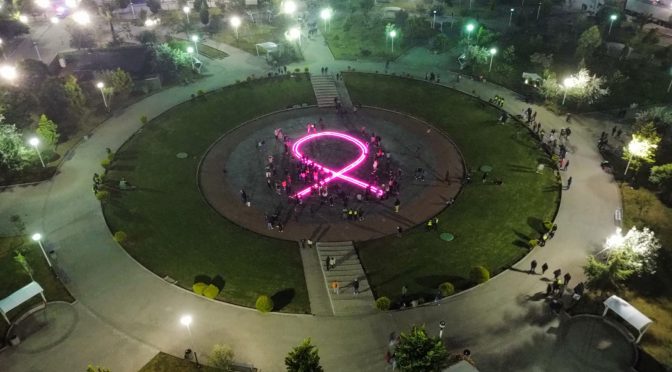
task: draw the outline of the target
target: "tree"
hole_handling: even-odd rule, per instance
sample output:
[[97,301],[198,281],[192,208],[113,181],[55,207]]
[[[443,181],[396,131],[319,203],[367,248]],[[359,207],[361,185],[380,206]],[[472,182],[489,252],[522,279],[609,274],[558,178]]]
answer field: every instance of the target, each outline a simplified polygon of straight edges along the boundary
[[161,1],[159,0],[147,0],[146,3],[147,6],[152,13],[153,14],[157,14],[161,9]]
[[409,17],[409,13],[407,11],[401,10],[395,13],[395,25],[399,28],[405,28],[406,25]]
[[323,368],[319,365],[320,359],[317,347],[311,344],[310,338],[306,338],[297,346],[293,348],[285,359],[285,364],[288,372],[322,372]]
[[0,37],[4,42],[8,42],[14,39],[14,38],[23,34],[29,34],[29,27],[15,19],[4,17],[0,17]]
[[635,126],[636,130],[632,135],[632,143],[639,143],[643,144],[636,153],[633,153],[629,145],[624,146],[623,151],[622,158],[626,161],[630,162],[630,167],[637,171],[643,163],[654,163],[655,161],[656,150],[661,139],[658,135],[656,128],[652,121],[648,123],[637,123]]
[[33,279],[34,281],[33,276],[34,271],[30,265],[26,257],[18,249],[15,253],[14,259],[30,277],[32,281]]
[[602,44],[602,40],[600,32],[598,26],[594,25],[582,33],[579,39],[576,51],[576,55],[577,59],[590,58],[595,50]]
[[208,358],[212,366],[227,372],[232,371],[232,364],[234,356],[233,350],[227,345],[215,344]]
[[653,274],[657,271],[656,264],[656,259],[661,248],[661,244],[655,236],[654,232],[646,227],[640,230],[636,227],[632,227],[623,237],[619,232],[608,239],[604,245],[604,250],[609,256],[615,253],[622,254],[624,258],[628,260],[628,264],[639,274]]
[[649,177],[649,181],[658,186],[661,191],[665,194],[664,199],[669,202],[671,198],[672,200],[672,195],[670,195],[672,192],[672,163],[662,165],[658,166],[653,166]]
[[257,310],[262,313],[267,313],[273,310],[274,306],[273,300],[270,297],[266,295],[260,295],[257,299],[255,305]]
[[104,82],[105,86],[110,88],[113,95],[124,99],[131,93],[133,86],[133,81],[129,73],[119,68],[115,70],[106,70],[94,73],[95,80]]
[[38,92],[43,83],[50,75],[47,65],[40,61],[29,59],[25,59],[19,63],[19,76],[21,76],[21,86],[28,92]]
[[360,8],[365,17],[368,18],[368,16],[369,12],[373,9],[375,2],[375,0],[360,0]]
[[587,287],[594,289],[601,290],[616,289],[620,288],[622,282],[629,278],[635,271],[631,266],[627,258],[622,252],[616,252],[610,255],[606,261],[600,260],[594,256],[589,256],[587,264],[583,267],[587,280]]
[[530,56],[530,61],[532,64],[539,65],[545,70],[549,70],[552,65],[553,61],[553,54],[535,53]]
[[449,355],[442,342],[438,337],[429,337],[426,333],[424,327],[413,326],[409,333],[402,332],[400,336],[400,340],[395,350],[395,359],[401,371],[438,371],[446,365]]
[[154,56],[154,62],[156,70],[164,81],[168,82],[176,80],[179,76],[181,71],[190,65],[191,56],[187,53],[178,49],[172,49],[167,43],[153,46]]
[[551,75],[544,79],[540,88],[541,94],[547,98],[558,98],[563,97],[566,90],[567,97],[582,103],[582,102],[593,103],[609,93],[609,89],[601,87],[606,83],[604,79],[591,74],[587,69],[581,69],[578,73],[568,77],[574,84],[568,88],[560,85],[555,76]]
[[78,49],[78,50],[92,48],[96,46],[94,35],[88,30],[81,27],[73,27],[68,29],[70,36],[70,47]]
[[200,20],[203,25],[207,25],[209,23],[210,19],[210,14],[208,8],[206,7],[208,6],[204,7],[199,11],[199,14]]
[[150,44],[154,44],[158,41],[157,34],[153,31],[149,30],[145,30],[138,34],[137,39],[140,43],[145,45]]
[[87,372],[111,372],[111,370],[103,367],[98,366],[88,365],[86,371]]
[[65,77],[65,81],[63,85],[66,93],[66,96],[69,102],[69,106],[74,112],[79,113],[82,111],[86,102],[86,99],[82,90],[77,81],[77,78],[73,75],[68,75]]
[[48,119],[46,115],[42,114],[39,119],[38,126],[36,131],[39,136],[49,145],[53,145],[57,144],[60,136],[58,132],[58,127],[53,121]]
[[69,102],[67,94],[63,84],[60,79],[56,77],[52,77],[45,81],[39,94],[39,100],[43,111],[47,116],[60,123],[66,122],[68,118],[68,112]]
[[26,159],[29,158],[29,151],[21,134],[17,130],[15,125],[11,124],[3,124],[0,120],[0,169],[11,171],[17,171],[23,169],[26,163]]

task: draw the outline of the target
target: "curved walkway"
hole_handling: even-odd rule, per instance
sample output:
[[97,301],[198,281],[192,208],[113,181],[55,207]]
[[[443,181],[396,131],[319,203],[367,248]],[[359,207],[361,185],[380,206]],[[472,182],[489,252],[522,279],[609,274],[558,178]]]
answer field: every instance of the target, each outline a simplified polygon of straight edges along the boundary
[[[322,363],[327,371],[381,371],[384,367],[383,358],[390,333],[408,329],[411,324],[427,324],[429,331],[438,333],[438,321],[448,322],[444,336],[450,348],[470,347],[481,371],[504,370],[515,364],[517,370],[564,370],[563,366],[549,365],[557,347],[552,330],[561,320],[547,315],[543,302],[533,295],[544,290],[547,284],[538,277],[511,270],[504,272],[486,284],[446,300],[440,305],[405,311],[354,317],[323,317],[275,314],[261,315],[254,311],[208,300],[168,284],[136,263],[112,240],[97,202],[91,190],[91,175],[100,170],[99,160],[105,157],[105,147],[116,149],[140,127],[139,118],[143,114],[151,118],[189,97],[197,89],[212,90],[254,73],[258,76],[266,71],[262,58],[253,57],[229,47],[222,47],[230,55],[218,68],[223,71],[187,87],[175,87],[157,94],[119,112],[77,148],[55,178],[37,186],[9,190],[0,194],[0,210],[5,217],[18,210],[39,224],[28,227],[42,230],[58,256],[59,263],[70,278],[69,288],[79,301],[75,308],[90,321],[83,327],[77,327],[59,350],[25,356],[15,349],[0,353],[0,365],[7,371],[38,370],[56,366],[60,370],[82,370],[87,363],[101,364],[116,371],[135,371],[150,358],[153,351],[160,350],[180,356],[187,345],[202,353],[207,352],[215,342],[233,345],[237,360],[252,364],[265,371],[284,370],[283,360],[290,347],[309,335],[319,347]],[[557,219],[559,229],[554,239],[517,264],[518,268],[527,269],[532,259],[572,273],[574,284],[582,279],[581,267],[587,254],[597,248],[606,236],[613,232],[613,211],[621,205],[617,184],[599,168],[600,157],[594,145],[595,139],[604,128],[577,118],[572,124],[570,170],[562,177],[573,176],[572,189],[564,193]],[[501,87],[464,80],[455,88],[484,97],[498,94],[506,98],[505,109],[516,114],[527,106],[513,93]],[[304,42],[307,63],[313,71],[327,64],[332,71],[345,70],[349,64],[359,71],[382,70],[382,64],[326,61],[322,54],[312,55],[311,44],[318,50],[324,48],[320,41]],[[566,126],[563,120],[541,107],[533,107],[546,130]],[[391,71],[423,77],[428,67],[393,64]],[[192,342],[178,320],[182,313],[191,313],[194,317]],[[433,71],[441,71],[443,82],[454,80],[439,65]]]

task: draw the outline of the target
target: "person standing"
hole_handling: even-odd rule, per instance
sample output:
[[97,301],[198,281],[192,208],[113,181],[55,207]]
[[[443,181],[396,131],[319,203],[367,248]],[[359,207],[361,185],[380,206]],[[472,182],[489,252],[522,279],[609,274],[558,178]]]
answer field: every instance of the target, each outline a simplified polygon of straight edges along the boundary
[[241,189],[240,191],[240,195],[242,203],[247,205],[248,199],[246,192],[245,193],[244,189]]
[[353,292],[356,296],[359,292],[359,283],[358,278],[355,278],[353,282]]
[[536,273],[537,262],[536,260],[532,260],[530,264],[530,269],[529,273],[532,274],[532,273]]
[[395,213],[399,213],[400,205],[400,200],[397,198],[394,203],[394,207]]
[[564,278],[564,285],[567,286],[568,286],[569,282],[571,279],[571,275],[569,273],[565,273]]
[[338,281],[333,281],[331,285],[332,289],[334,294],[338,295],[339,293],[339,285]]
[[612,137],[614,137],[617,130],[617,128],[615,125],[612,129],[611,133]]
[[548,265],[545,261],[541,267],[542,271],[542,275],[543,275],[546,273],[544,272],[548,270]]
[[558,269],[553,272],[554,276],[554,280],[557,280],[560,276],[562,272],[561,273],[561,269]]
[[326,271],[329,271],[330,269],[331,261],[331,257],[329,256],[327,256],[325,260],[325,263]]
[[329,260],[330,268],[331,269],[335,269],[336,264],[336,260],[335,257],[330,257],[330,262]]
[[571,186],[572,181],[572,177],[569,177],[567,181],[566,191],[567,190],[569,190]]

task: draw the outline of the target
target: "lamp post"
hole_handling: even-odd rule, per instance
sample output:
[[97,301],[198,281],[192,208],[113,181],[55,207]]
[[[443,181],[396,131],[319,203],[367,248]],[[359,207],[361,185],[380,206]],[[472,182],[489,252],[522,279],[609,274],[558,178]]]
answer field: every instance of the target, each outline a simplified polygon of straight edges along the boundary
[[184,6],[182,9],[186,16],[187,22],[189,25],[190,23],[189,14],[191,10],[190,9],[188,6]]
[[18,76],[16,68],[13,66],[7,65],[4,65],[0,66],[0,77],[12,83],[16,80],[17,76]]
[[561,105],[564,105],[566,98],[568,89],[569,89],[575,86],[576,85],[576,81],[574,78],[568,77],[570,78],[566,78],[563,83],[564,89],[565,87],[563,98]]
[[624,175],[626,175],[629,169],[632,160],[634,156],[641,157],[646,156],[651,149],[657,147],[657,145],[652,144],[646,140],[642,138],[641,139],[635,136],[634,135],[627,147],[629,152],[630,152],[630,156],[625,170]]
[[193,41],[196,55],[197,57],[199,53],[198,48],[197,41],[198,43],[199,37],[196,35],[192,35],[191,38],[192,42]]
[[617,20],[618,16],[616,14],[612,14],[610,17],[610,25],[608,31],[608,35],[610,35],[614,21]]
[[494,57],[497,52],[497,49],[493,47],[494,48],[491,48],[489,52],[490,52],[491,57],[489,67],[489,72],[491,72],[493,63]]
[[542,1],[539,1],[538,6],[536,18],[536,20],[539,20],[541,7],[542,5]]
[[325,34],[327,31],[328,24],[330,21],[331,16],[332,18],[332,12],[331,8],[326,8],[322,10],[321,9],[320,16],[324,22]]
[[514,8],[510,8],[510,16],[508,24],[509,28],[510,27],[512,23],[512,17],[514,12]]
[[467,34],[467,40],[470,41],[470,37],[471,33],[475,28],[474,24],[470,23],[471,24],[467,24],[466,28]]
[[194,63],[194,59],[193,55],[194,51],[193,47],[189,46],[188,48],[187,46],[187,51],[190,56],[191,65],[192,67],[192,72],[195,68]]
[[105,86],[103,82],[98,82],[97,81],[96,86],[100,91],[103,99],[104,105],[107,111],[109,111],[109,107],[104,93],[104,88]]
[[28,22],[28,17],[25,15],[22,14],[18,16],[18,20],[22,23],[27,24]]
[[38,243],[39,246],[50,268],[53,268],[49,258],[45,250],[42,242],[42,238],[41,234],[37,233],[36,233],[32,235],[32,240]]
[[389,36],[391,40],[391,52],[394,53],[394,39],[397,35],[397,34],[396,30],[392,30],[389,32]]
[[440,321],[439,324],[439,338],[441,339],[446,325],[445,321]]
[[37,152],[38,156],[43,168],[47,167],[46,166],[41,155],[41,153],[38,147],[40,142],[38,138],[34,137],[33,137],[29,139],[29,144],[34,147],[35,151]]
[[297,8],[297,6],[295,2],[291,0],[287,0],[282,3],[282,12],[288,15],[291,15],[296,12]]
[[299,28],[298,27],[294,27],[290,29],[289,29],[287,33],[286,34],[286,38],[291,41],[298,40],[298,44],[300,49],[301,47],[301,33]]
[[50,22],[55,25],[59,23],[60,21],[58,17],[53,16],[53,17],[50,18]]
[[192,319],[191,315],[186,314],[188,315],[183,315],[180,319],[180,323],[186,327],[188,331],[189,337],[189,343],[191,347],[187,349],[186,355],[190,350],[194,353],[197,366],[199,365],[198,360],[196,353],[193,348],[194,347],[193,342],[193,337],[190,328],[190,324],[192,323]]
[[74,12],[72,16],[72,19],[78,24],[82,26],[86,26],[86,25],[90,24],[91,20],[90,16],[87,11],[81,10],[77,10],[79,11]]
[[436,17],[437,11],[435,10],[433,10],[433,16],[432,25],[432,29],[436,28],[435,27]]
[[233,16],[232,18],[231,16],[230,23],[233,28],[234,28],[236,40],[239,38],[238,29],[241,24],[241,20],[239,17],[235,16]]

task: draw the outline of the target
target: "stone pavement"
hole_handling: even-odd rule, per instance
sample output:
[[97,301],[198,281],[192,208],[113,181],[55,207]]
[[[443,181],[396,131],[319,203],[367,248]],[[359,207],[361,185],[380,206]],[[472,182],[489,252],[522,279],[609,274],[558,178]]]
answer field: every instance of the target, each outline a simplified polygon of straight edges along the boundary
[[[98,204],[90,190],[90,175],[100,170],[99,162],[105,155],[105,147],[116,149],[140,127],[138,118],[144,114],[151,118],[186,99],[197,89],[209,90],[226,85],[251,74],[263,75],[268,69],[262,58],[238,52],[216,64],[221,71],[192,85],[169,88],[118,112],[77,147],[55,178],[36,186],[10,189],[0,193],[0,213],[4,216],[20,212],[29,223],[29,230],[40,229],[57,252],[63,268],[70,278],[69,288],[78,301],[75,306],[83,320],[58,347],[28,355],[21,354],[22,346],[0,354],[0,363],[5,371],[81,370],[89,363],[101,364],[116,371],[132,371],[148,360],[157,349],[179,356],[187,345],[200,352],[208,351],[215,342],[233,345],[237,360],[254,365],[265,371],[283,371],[283,359],[290,347],[309,335],[318,347],[326,371],[381,371],[384,367],[383,357],[390,332],[406,331],[411,324],[426,324],[430,332],[438,332],[438,322],[443,319],[448,323],[444,339],[451,351],[469,347],[481,371],[499,371],[514,366],[517,371],[562,371],[574,365],[575,356],[566,342],[558,343],[554,329],[560,322],[559,318],[545,316],[546,305],[533,295],[545,290],[545,283],[537,276],[505,271],[485,284],[442,301],[439,306],[430,306],[404,311],[347,317],[330,317],[276,314],[262,315],[253,310],[210,301],[168,284],[136,263],[111,238]],[[573,176],[574,182],[571,190],[564,192],[556,222],[559,226],[558,234],[544,247],[538,248],[515,266],[526,269],[532,259],[572,273],[575,283],[583,279],[581,267],[587,254],[595,250],[614,229],[613,210],[620,207],[618,187],[609,175],[601,171],[595,141],[601,130],[574,116],[570,170],[561,177]],[[496,85],[464,79],[454,84],[454,76],[437,66],[433,70],[441,71],[442,83],[468,93],[487,98],[497,94],[506,98],[505,110],[517,114],[527,106],[515,93]],[[532,106],[546,130],[567,126],[563,119],[540,106]],[[359,71],[383,70],[380,63],[331,61],[328,68],[333,71],[346,70],[349,64]],[[392,63],[391,71],[424,77],[428,64],[418,68],[408,64]],[[304,52],[313,72],[326,63],[322,57],[316,58],[310,43],[304,43]],[[185,312],[194,315],[192,343],[177,319]],[[567,357],[550,359],[542,352],[549,350],[568,351]]]

